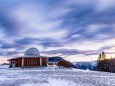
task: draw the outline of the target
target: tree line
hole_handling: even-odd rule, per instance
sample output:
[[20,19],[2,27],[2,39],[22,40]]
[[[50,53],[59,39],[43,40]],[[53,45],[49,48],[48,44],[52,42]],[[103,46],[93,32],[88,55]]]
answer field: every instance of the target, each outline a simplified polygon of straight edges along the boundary
[[97,61],[97,65],[96,70],[99,71],[111,72],[115,72],[115,59],[111,59],[113,58],[109,59],[107,58],[105,54],[105,52],[102,52],[99,56]]

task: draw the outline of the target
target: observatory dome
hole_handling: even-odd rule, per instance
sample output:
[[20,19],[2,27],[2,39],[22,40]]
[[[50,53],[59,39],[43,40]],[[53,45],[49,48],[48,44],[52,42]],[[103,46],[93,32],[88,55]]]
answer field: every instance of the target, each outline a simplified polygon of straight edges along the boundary
[[27,49],[25,53],[25,56],[32,57],[36,57],[40,56],[39,50],[35,48],[32,47],[32,48]]

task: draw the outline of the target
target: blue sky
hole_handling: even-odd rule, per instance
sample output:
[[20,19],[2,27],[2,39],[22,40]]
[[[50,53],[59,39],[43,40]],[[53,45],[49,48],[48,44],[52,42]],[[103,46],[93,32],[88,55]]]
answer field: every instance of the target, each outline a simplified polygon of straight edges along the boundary
[[20,56],[22,56],[26,49],[31,48],[29,47],[34,47],[38,48],[42,56],[43,55],[51,56],[55,55],[62,56],[69,60],[74,61],[80,60],[81,61],[85,61],[96,60],[96,59],[100,53],[100,52],[105,51],[109,56],[113,56],[114,58],[115,42],[115,8],[115,0],[0,0],[0,52],[1,50],[0,55],[1,63],[6,61],[9,58]]

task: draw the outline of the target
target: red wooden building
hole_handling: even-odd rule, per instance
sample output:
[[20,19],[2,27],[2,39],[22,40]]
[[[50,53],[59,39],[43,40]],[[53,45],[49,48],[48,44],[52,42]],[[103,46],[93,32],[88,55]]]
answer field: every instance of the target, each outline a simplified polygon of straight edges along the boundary
[[25,52],[24,56],[10,59],[8,60],[10,63],[9,67],[11,68],[18,67],[36,67],[43,66],[47,66],[47,60],[48,58],[44,56],[40,56],[40,55],[39,51],[35,48],[30,48]]

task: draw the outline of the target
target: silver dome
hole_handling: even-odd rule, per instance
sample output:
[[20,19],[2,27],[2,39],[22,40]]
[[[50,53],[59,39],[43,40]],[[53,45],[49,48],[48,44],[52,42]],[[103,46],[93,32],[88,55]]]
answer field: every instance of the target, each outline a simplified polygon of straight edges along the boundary
[[30,57],[35,57],[40,56],[39,50],[35,48],[31,47],[33,48],[29,48],[27,51],[26,49],[25,56]]

